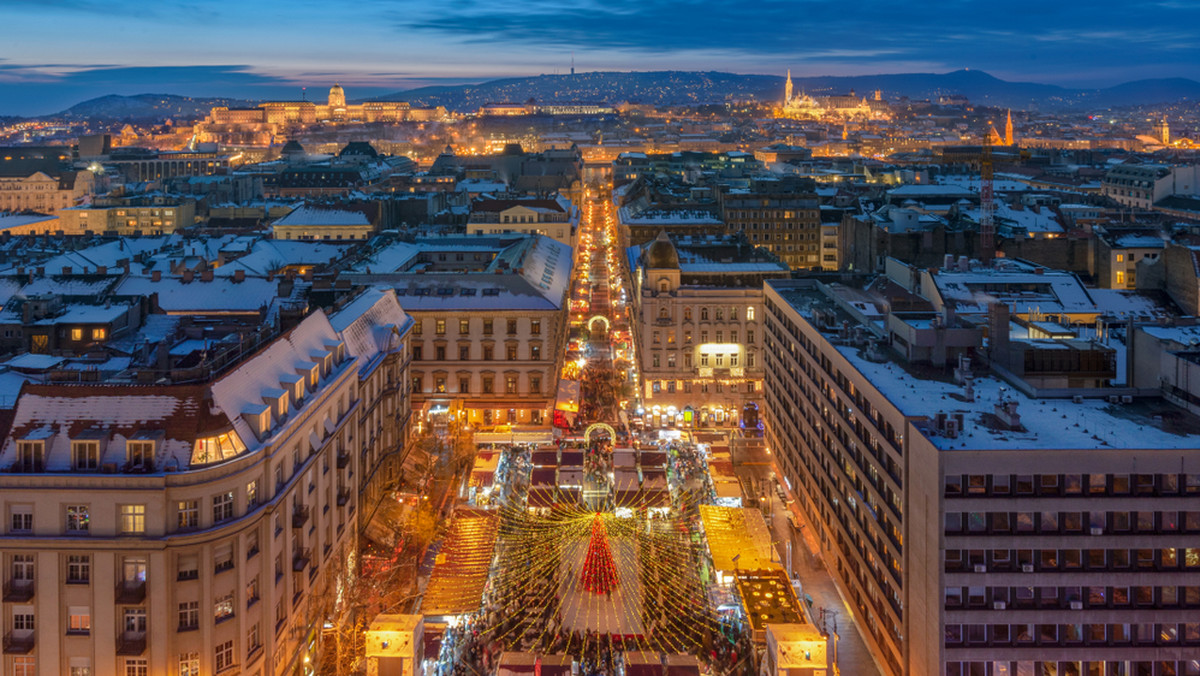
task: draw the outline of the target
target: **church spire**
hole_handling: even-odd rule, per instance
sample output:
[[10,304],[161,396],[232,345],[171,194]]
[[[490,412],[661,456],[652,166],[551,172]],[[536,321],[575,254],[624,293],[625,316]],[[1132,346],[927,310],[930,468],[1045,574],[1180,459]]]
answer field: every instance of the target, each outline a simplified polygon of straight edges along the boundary
[[787,71],[787,76],[785,86],[785,93],[784,104],[786,105],[793,99],[793,84],[790,72],[790,68]]
[[1011,112],[1010,108],[1007,114],[1007,118],[1005,130],[1005,146],[1014,146],[1014,130]]

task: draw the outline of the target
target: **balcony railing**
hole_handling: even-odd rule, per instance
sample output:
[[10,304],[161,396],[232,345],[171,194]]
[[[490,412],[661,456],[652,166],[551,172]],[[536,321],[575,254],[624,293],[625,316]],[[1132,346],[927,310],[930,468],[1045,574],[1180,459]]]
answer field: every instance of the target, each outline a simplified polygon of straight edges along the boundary
[[295,506],[293,510],[292,527],[297,529],[302,528],[309,518],[310,514],[310,507],[306,505]]
[[5,583],[3,587],[3,600],[6,602],[25,602],[30,600],[34,597],[35,591],[35,585],[34,580],[20,579],[14,579]]
[[123,656],[138,656],[144,654],[146,647],[146,636],[145,632],[122,632],[117,638],[116,654]]
[[3,640],[3,652],[7,654],[27,654],[33,651],[36,642],[34,633],[31,629],[22,632],[12,631],[5,634]]
[[146,594],[146,585],[145,581],[122,581],[117,584],[116,589],[116,602],[120,604],[140,604],[145,600]]
[[311,548],[299,548],[294,551],[293,564],[293,570],[297,572],[301,572],[308,566],[311,559]]

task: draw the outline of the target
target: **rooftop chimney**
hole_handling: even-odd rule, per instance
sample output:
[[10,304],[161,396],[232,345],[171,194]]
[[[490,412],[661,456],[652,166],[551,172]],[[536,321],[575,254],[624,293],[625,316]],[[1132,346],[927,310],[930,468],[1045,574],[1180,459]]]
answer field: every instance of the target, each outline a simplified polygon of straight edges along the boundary
[[161,281],[162,275],[161,270],[154,270],[151,274],[151,279],[153,282],[157,282]]

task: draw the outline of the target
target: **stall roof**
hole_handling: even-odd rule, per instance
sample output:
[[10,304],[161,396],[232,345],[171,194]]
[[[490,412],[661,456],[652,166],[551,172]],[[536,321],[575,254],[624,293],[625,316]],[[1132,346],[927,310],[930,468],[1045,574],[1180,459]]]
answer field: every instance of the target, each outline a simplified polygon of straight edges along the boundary
[[479,609],[492,560],[498,531],[498,521],[494,512],[459,507],[455,511],[450,530],[438,555],[421,606],[421,613],[427,617],[456,616],[475,612]]
[[722,507],[702,504],[699,508],[714,566],[720,571],[767,569],[780,569],[780,564],[773,561],[772,540],[765,521],[760,511],[753,508]]

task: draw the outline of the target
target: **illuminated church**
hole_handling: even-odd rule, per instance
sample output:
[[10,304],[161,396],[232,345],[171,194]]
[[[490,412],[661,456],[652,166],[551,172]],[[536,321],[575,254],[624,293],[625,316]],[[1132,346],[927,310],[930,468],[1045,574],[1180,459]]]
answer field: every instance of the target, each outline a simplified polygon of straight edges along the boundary
[[824,119],[831,118],[864,120],[877,119],[890,119],[891,115],[887,104],[882,101],[882,91],[876,91],[874,101],[868,101],[866,97],[857,97],[853,89],[848,96],[830,96],[812,97],[803,92],[796,95],[789,68],[787,75],[783,103],[777,111],[776,117],[795,119]]

